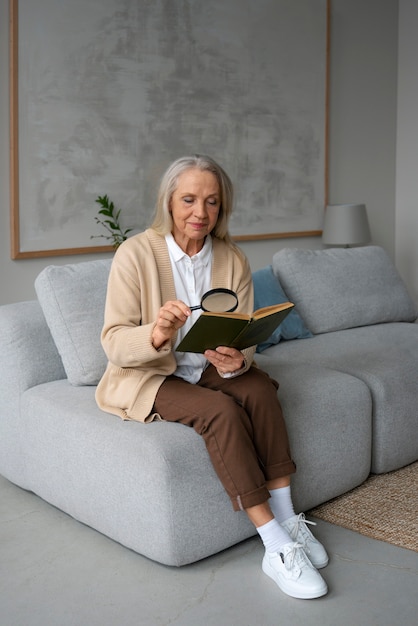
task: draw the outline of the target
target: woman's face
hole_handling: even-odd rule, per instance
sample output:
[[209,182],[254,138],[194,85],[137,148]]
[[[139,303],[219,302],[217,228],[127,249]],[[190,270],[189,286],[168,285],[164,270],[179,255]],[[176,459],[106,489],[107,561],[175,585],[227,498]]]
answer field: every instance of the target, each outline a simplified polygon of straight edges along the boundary
[[182,173],[178,178],[177,187],[172,195],[169,206],[173,221],[173,236],[178,245],[191,257],[201,250],[204,244],[205,237],[213,230],[217,222],[220,206],[220,191],[218,182],[214,174],[194,168],[190,168]]

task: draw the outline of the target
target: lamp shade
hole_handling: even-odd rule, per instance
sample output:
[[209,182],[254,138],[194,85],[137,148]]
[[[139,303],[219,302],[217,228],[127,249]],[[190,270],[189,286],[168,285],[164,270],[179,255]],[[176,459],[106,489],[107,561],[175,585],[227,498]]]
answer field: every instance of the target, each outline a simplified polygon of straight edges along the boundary
[[328,205],[326,209],[322,238],[323,244],[334,245],[346,245],[344,246],[367,244],[371,239],[369,224],[365,204],[340,204],[336,205]]

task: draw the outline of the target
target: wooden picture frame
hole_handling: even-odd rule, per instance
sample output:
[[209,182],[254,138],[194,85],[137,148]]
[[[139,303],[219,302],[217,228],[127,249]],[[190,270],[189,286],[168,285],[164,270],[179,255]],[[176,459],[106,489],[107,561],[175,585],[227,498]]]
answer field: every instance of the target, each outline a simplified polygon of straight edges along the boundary
[[[160,177],[172,159],[192,151],[209,153],[225,167],[242,195],[236,199],[240,210],[232,215],[231,232],[236,241],[294,237],[320,236],[328,189],[328,103],[330,0],[260,0],[266,17],[279,6],[284,23],[257,22],[242,9],[242,0],[214,3],[222,15],[222,29],[212,28],[206,2],[201,5],[204,24],[192,14],[193,32],[178,57],[171,61],[172,50],[164,52],[171,39],[159,21],[158,38],[151,55],[145,29],[139,34],[129,30],[133,14],[141,21],[161,19],[159,14],[138,18],[141,7],[132,2],[132,15],[127,13],[123,25],[115,17],[119,0],[105,0],[101,17],[89,12],[88,0],[57,4],[52,0],[10,1],[10,191],[11,259],[15,259],[111,252],[112,245],[91,244],[90,238],[101,233],[93,219],[97,214],[96,196],[108,194],[123,211],[124,225],[142,231],[152,212],[152,199]],[[290,47],[277,86],[271,80],[280,64],[275,39]],[[262,40],[264,56],[254,61],[258,48],[242,47],[243,35],[255,29],[253,41]],[[74,26],[79,19],[80,40],[54,36],[63,24]],[[292,70],[307,64],[301,52],[306,44],[309,57],[313,47],[316,56],[304,73]],[[135,116],[140,132],[137,155],[131,145]],[[127,44],[116,59],[120,66],[109,70],[117,47]],[[161,83],[174,90],[172,99],[159,90]],[[196,88],[188,112],[186,90]],[[108,132],[109,148],[95,138]],[[114,37],[115,46],[106,57],[106,44]],[[207,48],[199,46],[204,25]],[[85,141],[80,149],[80,132],[86,131]],[[155,54],[161,75],[156,81]],[[42,34],[35,18],[42,14]],[[303,199],[293,201],[300,186]],[[83,31],[90,23],[93,30],[83,37]],[[241,67],[248,67],[248,75],[239,73]],[[286,35],[289,23],[296,32]],[[217,97],[213,99],[214,83],[216,76]],[[182,75],[184,62],[198,64],[188,66]],[[138,103],[138,109],[132,114],[132,102]],[[148,111],[153,102],[158,113]],[[276,167],[279,155],[284,166]],[[280,190],[288,185],[289,196]],[[265,73],[259,78],[259,63]],[[294,189],[285,182],[294,179]],[[119,133],[126,138],[118,145]],[[45,38],[49,47],[46,61]],[[297,108],[295,119],[288,121]],[[251,78],[251,90],[245,87]],[[189,56],[190,46],[196,54]],[[290,170],[295,164],[303,168]],[[217,45],[223,36],[223,47]],[[193,81],[187,81],[191,70]],[[100,59],[105,69],[101,74]],[[103,171],[96,164],[102,161]],[[184,91],[177,92],[180,83]]]

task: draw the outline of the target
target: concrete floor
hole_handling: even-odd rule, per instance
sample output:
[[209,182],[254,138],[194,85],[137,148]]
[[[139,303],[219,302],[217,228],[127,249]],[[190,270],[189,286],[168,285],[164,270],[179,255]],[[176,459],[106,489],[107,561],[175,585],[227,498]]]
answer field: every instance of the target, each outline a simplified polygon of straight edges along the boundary
[[187,626],[277,626],[415,626],[418,622],[418,553],[368,539],[362,536],[320,521],[315,532],[327,547],[331,558],[329,566],[322,571],[331,591],[324,598],[310,601],[292,599],[283,594],[261,570],[263,551],[260,540],[255,537],[211,558],[179,569],[162,566],[127,549],[69,517],[32,494],[21,490],[0,476],[0,626]]

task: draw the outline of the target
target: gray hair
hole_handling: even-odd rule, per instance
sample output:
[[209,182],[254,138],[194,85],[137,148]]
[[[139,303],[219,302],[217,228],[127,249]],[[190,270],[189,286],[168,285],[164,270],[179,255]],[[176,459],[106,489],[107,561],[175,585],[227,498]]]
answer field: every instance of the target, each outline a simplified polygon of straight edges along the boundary
[[229,219],[233,208],[233,186],[230,178],[223,168],[210,157],[203,155],[193,155],[179,158],[170,165],[161,179],[154,218],[151,227],[161,235],[165,235],[171,232],[173,227],[173,222],[169,206],[172,195],[176,189],[179,176],[187,170],[195,168],[204,171],[212,172],[218,181],[220,192],[220,208],[217,222],[211,234],[216,237],[230,243],[231,239],[228,230]]

